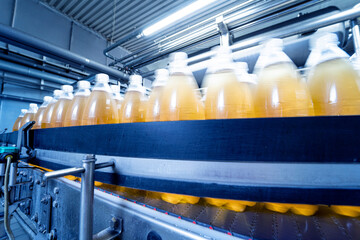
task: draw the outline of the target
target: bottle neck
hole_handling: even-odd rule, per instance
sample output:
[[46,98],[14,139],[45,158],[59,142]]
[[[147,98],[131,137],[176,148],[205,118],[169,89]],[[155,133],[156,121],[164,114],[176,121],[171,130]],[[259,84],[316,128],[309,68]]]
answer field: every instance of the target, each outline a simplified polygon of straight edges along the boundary
[[94,91],[102,91],[110,93],[112,93],[112,91],[108,83],[101,82],[97,82],[94,87],[93,90]]
[[89,89],[78,89],[78,90],[75,94],[75,96],[89,96],[91,92],[90,91]]

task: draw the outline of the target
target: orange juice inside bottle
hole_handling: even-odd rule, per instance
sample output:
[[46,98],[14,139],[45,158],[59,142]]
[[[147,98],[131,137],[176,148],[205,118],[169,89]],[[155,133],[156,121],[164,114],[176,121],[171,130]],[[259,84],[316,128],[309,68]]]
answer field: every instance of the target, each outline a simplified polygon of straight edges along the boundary
[[117,108],[119,116],[120,119],[121,113],[121,107],[123,103],[124,100],[120,93],[120,86],[116,85],[111,85],[111,88],[113,93],[113,97],[116,103]]
[[54,128],[57,127],[63,127],[63,126],[65,119],[66,113],[73,99],[73,87],[69,85],[63,85],[62,87],[63,93],[60,97],[58,101],[55,103],[53,112],[50,124],[50,126]]
[[12,131],[17,131],[19,130],[21,126],[21,122],[24,116],[27,112],[27,109],[21,109],[21,113],[15,121],[13,127]]
[[113,98],[111,89],[108,83],[109,81],[109,76],[105,74],[97,74],[95,77],[96,83],[94,87],[92,92],[89,97],[86,104],[83,115],[82,125],[112,124],[119,122],[119,117],[118,112],[115,101]]
[[38,108],[37,104],[33,103],[31,103],[29,104],[29,108],[28,110],[24,116],[21,120],[21,122],[20,127],[21,127],[28,122],[33,121],[34,121],[34,118],[36,113],[38,109]]
[[142,77],[139,75],[131,75],[130,78],[130,84],[124,97],[123,105],[122,105],[120,121],[121,123],[125,123],[140,122],[141,120],[141,116],[139,110],[141,104],[141,100],[143,96],[144,90],[142,84]]
[[169,77],[169,72],[165,69],[157,69],[155,73],[155,80],[152,86],[152,91],[149,98],[145,111],[145,121],[147,122],[160,121],[160,107],[162,96],[163,96],[164,88],[167,82]]
[[[145,122],[145,118],[148,101],[149,100],[147,96],[144,94],[143,94],[140,100],[139,111],[139,122]],[[145,90],[144,91],[145,93]]]
[[253,101],[254,101],[256,89],[257,87],[257,76],[254,74],[249,74],[248,71],[248,64],[245,62],[237,62],[235,63],[236,67],[235,72],[239,81],[243,83],[246,83],[251,93]]
[[48,128],[52,127],[50,125],[52,117],[53,109],[54,111],[55,104],[63,93],[63,91],[61,90],[54,90],[54,94],[53,98],[48,105],[44,111],[43,116],[43,118],[41,124],[41,128]]
[[239,81],[235,72],[236,67],[231,57],[231,52],[229,48],[221,47],[217,51],[217,55],[212,60],[204,80],[207,87],[205,106],[205,115],[206,119],[222,119],[245,118],[254,117],[253,99],[252,98],[250,89],[247,83]]
[[73,99],[68,107],[63,124],[64,127],[71,126],[80,126],[82,122],[83,114],[87,100],[90,95],[90,82],[86,81],[80,81],[77,83],[78,89]]
[[45,96],[43,99],[44,101],[42,105],[40,107],[35,115],[34,119],[35,123],[33,127],[33,129],[39,129],[41,128],[41,124],[43,120],[44,116],[44,113],[48,105],[52,100],[53,98],[50,96]]
[[342,215],[352,217],[359,217],[360,215],[360,207],[358,206],[350,206],[336,205],[332,205],[330,208],[335,212],[340,215]]
[[359,77],[358,73],[348,59],[349,56],[341,49],[337,45],[338,43],[337,34],[328,34],[318,38],[307,62],[307,66],[311,68],[308,74],[308,84],[314,105],[315,115],[360,115],[360,91],[358,83]]
[[[199,96],[194,90],[198,87],[191,72],[187,66],[186,59],[187,61],[187,54],[182,52],[171,54],[172,61],[170,64],[170,76],[168,82],[164,88],[160,104],[160,121],[198,120],[202,120],[205,119],[204,108]],[[173,203],[177,202],[179,203],[186,202],[194,204],[199,201],[200,197],[198,197],[166,193],[162,193],[162,200]]]
[[170,75],[169,80],[164,89],[163,94],[162,100],[160,106],[160,120],[163,121],[195,120],[201,120],[205,119],[204,107],[201,101],[199,95],[195,91],[196,88],[198,88],[197,84],[191,72],[187,66],[186,60],[187,58],[187,54],[182,52],[172,54],[173,61],[170,64]]

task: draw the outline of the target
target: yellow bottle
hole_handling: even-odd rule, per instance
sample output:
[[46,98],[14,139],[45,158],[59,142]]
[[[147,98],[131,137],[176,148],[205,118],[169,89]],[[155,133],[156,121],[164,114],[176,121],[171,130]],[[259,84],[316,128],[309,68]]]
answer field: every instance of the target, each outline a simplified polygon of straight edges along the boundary
[[207,86],[207,90],[205,104],[205,115],[206,119],[222,119],[245,118],[249,118],[254,117],[253,101],[250,89],[247,82],[244,82],[236,76],[236,66],[231,57],[231,52],[229,48],[223,47],[217,48],[217,55],[212,60],[204,81]]
[[38,109],[38,108],[37,104],[33,103],[31,103],[29,104],[29,108],[28,110],[24,116],[21,121],[20,127],[21,127],[28,122],[33,121],[34,121],[34,118],[36,113]]
[[20,129],[21,125],[21,121],[24,116],[27,112],[27,109],[21,109],[21,113],[15,121],[15,123],[14,123],[12,131],[18,131]]
[[167,82],[169,77],[169,72],[165,69],[159,69],[155,71],[155,80],[152,85],[152,91],[149,98],[147,106],[145,110],[145,121],[148,122],[160,121],[160,107],[162,96],[163,96],[164,88]]
[[236,62],[236,67],[235,72],[240,82],[246,83],[249,88],[253,99],[255,98],[255,94],[257,86],[257,78],[255,74],[249,74],[248,71],[248,64],[245,62]]
[[257,117],[285,117],[308,116],[313,116],[313,106],[310,95],[305,83],[301,82],[299,74],[296,71],[296,67],[287,55],[282,50],[282,39],[272,39],[266,44],[264,49],[261,53],[255,67],[256,71],[258,74],[258,84],[255,96],[255,109]]
[[113,97],[116,103],[117,108],[119,116],[120,118],[121,114],[121,107],[123,103],[124,100],[120,93],[120,86],[118,85],[111,85],[111,88],[113,93]]
[[[282,50],[283,43],[281,39],[272,39],[266,43],[263,50],[260,55],[255,67],[258,77],[258,83],[255,96],[255,109],[257,117],[285,117],[308,116],[312,116],[314,112],[310,94],[305,83],[301,81],[300,75],[296,72],[296,67],[290,59]],[[299,204],[265,203],[265,207],[270,210],[283,213],[290,210],[297,214],[306,215],[314,214],[319,207],[314,205]]]
[[55,104],[63,93],[63,91],[61,90],[54,90],[54,93],[53,98],[50,102],[46,108],[44,112],[43,117],[41,124],[41,128],[49,128],[52,126],[50,126],[52,115],[55,105]]
[[[146,115],[146,111],[149,98],[148,100],[148,97],[144,94],[143,94],[140,100],[139,111],[139,122],[145,122]],[[144,88],[144,93],[146,92]]]
[[83,117],[82,125],[110,124],[119,123],[119,117],[115,101],[113,98],[111,89],[108,83],[109,81],[109,76],[105,74],[97,74],[95,77],[96,83],[94,87],[92,92],[89,97],[84,110]]
[[73,126],[80,126],[82,122],[83,114],[85,107],[87,101],[90,95],[90,82],[86,81],[80,81],[77,83],[78,89],[66,112],[65,118],[63,124],[64,127]]
[[53,128],[59,127],[63,127],[63,126],[65,119],[66,113],[73,99],[73,87],[69,85],[63,85],[62,87],[63,93],[55,104],[51,120],[50,125]]
[[198,88],[197,84],[191,72],[187,66],[187,54],[182,52],[172,54],[172,61],[170,64],[170,75],[169,80],[167,84],[164,89],[162,100],[160,106],[160,121],[196,120],[201,120],[205,119],[204,108],[199,96],[195,91],[196,88]]
[[[172,61],[170,64],[170,76],[168,82],[164,88],[160,104],[160,121],[198,120],[202,120],[205,119],[204,108],[199,96],[194,90],[198,87],[192,74],[187,65],[187,54],[182,52],[171,54]],[[199,197],[174,194],[164,193],[161,196],[163,200],[172,203],[181,203],[186,202],[194,204],[199,201]]]
[[140,122],[141,120],[141,116],[139,112],[141,101],[142,98],[144,93],[144,89],[142,85],[142,77],[139,75],[131,75],[130,78],[130,84],[125,95],[121,111],[121,115],[120,120],[121,123],[125,123]]
[[337,46],[338,42],[337,34],[327,34],[318,38],[307,61],[307,66],[311,68],[308,74],[308,84],[314,105],[315,115],[360,115],[360,91],[358,83],[358,74],[354,68],[348,60],[349,56],[341,49]]
[[41,124],[43,120],[44,116],[44,113],[48,105],[52,100],[53,98],[50,96],[45,96],[43,99],[44,101],[42,105],[40,107],[35,115],[34,120],[36,122],[33,127],[33,129],[39,129],[41,128]]

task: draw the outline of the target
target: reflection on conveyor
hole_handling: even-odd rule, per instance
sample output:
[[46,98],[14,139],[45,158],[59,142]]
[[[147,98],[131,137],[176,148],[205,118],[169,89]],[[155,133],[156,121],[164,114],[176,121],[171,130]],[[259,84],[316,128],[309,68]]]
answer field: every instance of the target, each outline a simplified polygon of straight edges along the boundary
[[288,240],[295,239],[324,239],[328,240],[353,239],[357,239],[360,235],[360,218],[352,218],[339,215],[333,212],[327,206],[320,206],[316,215],[307,217],[294,214],[290,212],[285,214],[281,213],[272,212],[266,209],[263,204],[259,203],[252,207],[247,207],[245,212],[236,212],[220,207],[216,207],[209,205],[203,198],[196,204],[173,204],[163,201],[149,192],[141,190],[117,187],[115,191],[112,185],[103,184],[99,190],[102,191],[110,190],[112,195],[117,194],[121,197],[169,215],[183,219],[230,235],[242,237],[246,236],[252,239],[284,239]]

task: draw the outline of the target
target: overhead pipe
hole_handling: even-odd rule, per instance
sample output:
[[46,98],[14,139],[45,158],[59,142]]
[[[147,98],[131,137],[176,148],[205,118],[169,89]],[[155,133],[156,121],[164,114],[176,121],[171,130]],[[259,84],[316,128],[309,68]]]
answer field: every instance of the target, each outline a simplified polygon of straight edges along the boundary
[[62,84],[71,84],[75,81],[73,80],[55,75],[31,68],[20,65],[2,60],[0,60],[0,70],[2,70],[7,72],[11,72],[27,76],[46,80]]
[[129,78],[129,75],[122,72],[101,64],[79,55],[72,52],[59,47],[53,45],[45,41],[32,36],[10,27],[0,23],[0,41],[43,55],[63,62],[77,66],[77,67],[86,69],[94,73],[105,73],[117,80],[124,82],[128,82]]
[[38,99],[23,97],[16,96],[12,95],[4,94],[0,94],[0,99],[6,99],[20,101],[26,102],[33,103],[41,104],[43,101]]
[[[31,84],[38,87],[38,88],[43,87],[48,87],[54,89],[60,89],[62,84],[54,83],[47,81],[43,83],[40,82],[41,80],[17,74],[6,72],[3,76],[6,82],[15,81],[28,84]],[[11,81],[6,81],[6,79],[10,80]]]

